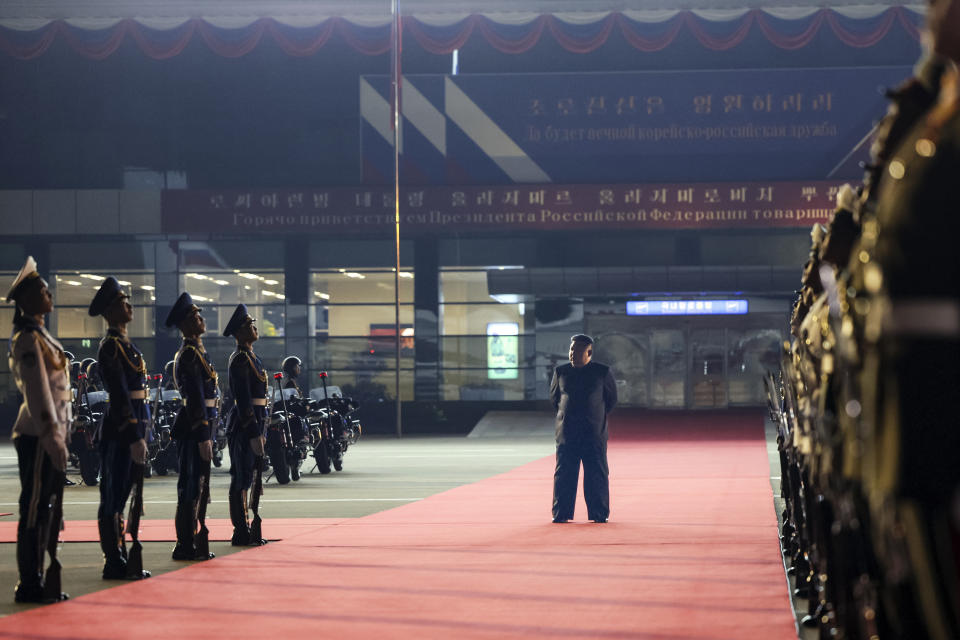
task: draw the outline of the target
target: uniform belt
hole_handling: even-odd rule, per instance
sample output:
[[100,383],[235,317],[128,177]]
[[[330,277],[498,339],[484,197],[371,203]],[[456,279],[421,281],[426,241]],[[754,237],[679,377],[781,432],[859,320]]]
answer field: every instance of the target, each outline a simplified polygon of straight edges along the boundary
[[[204,399],[204,406],[206,407],[215,408],[217,405],[217,399],[213,398],[214,399]],[[187,398],[182,399],[184,405],[188,404],[187,403]]]
[[267,398],[254,398],[250,400],[252,405],[256,406],[266,406],[267,402]]
[[141,400],[145,400],[147,397],[147,391],[142,389],[140,390],[135,390],[129,391],[129,395],[130,399]]
[[954,299],[919,299],[891,300],[888,330],[894,335],[954,338],[960,337],[960,300]]

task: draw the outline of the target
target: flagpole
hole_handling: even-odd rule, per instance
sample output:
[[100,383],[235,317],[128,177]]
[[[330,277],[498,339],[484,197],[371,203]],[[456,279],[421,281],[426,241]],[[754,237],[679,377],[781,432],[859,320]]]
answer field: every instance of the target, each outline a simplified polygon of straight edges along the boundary
[[401,87],[401,24],[399,0],[392,0],[392,67],[391,72],[393,105],[392,103],[393,118],[392,125],[394,136],[393,140],[394,158],[394,195],[395,211],[394,230],[395,252],[395,374],[396,436],[402,437],[400,374],[401,354],[400,295],[399,289],[400,271],[400,128],[401,117],[400,115],[401,103],[400,97]]

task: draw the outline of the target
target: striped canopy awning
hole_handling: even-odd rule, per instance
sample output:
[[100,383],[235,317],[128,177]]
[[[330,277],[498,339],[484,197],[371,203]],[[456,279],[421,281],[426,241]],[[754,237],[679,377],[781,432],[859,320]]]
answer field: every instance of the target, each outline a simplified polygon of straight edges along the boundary
[[[672,2],[617,1],[615,11],[602,9],[612,3],[596,2],[493,0],[486,2],[412,0],[401,4],[404,38],[411,38],[427,51],[438,54],[450,53],[477,36],[504,53],[524,53],[544,38],[552,38],[568,51],[586,54],[603,46],[614,32],[640,51],[656,51],[666,48],[681,34],[690,34],[708,50],[731,50],[756,32],[781,49],[800,49],[811,43],[825,29],[849,47],[878,46],[892,31],[899,30],[918,40],[925,10],[924,5],[832,3],[829,7],[807,0],[767,3],[762,8],[731,2],[711,2],[712,8],[680,8]],[[390,50],[391,5],[387,0],[342,2],[216,0],[155,2],[6,0],[0,7],[0,53],[25,60],[43,55],[54,42],[61,39],[81,55],[98,60],[114,54],[124,42],[133,41],[146,56],[160,60],[178,55],[197,38],[218,55],[226,57],[241,57],[269,39],[291,56],[315,55],[335,34],[360,53],[377,56]]]

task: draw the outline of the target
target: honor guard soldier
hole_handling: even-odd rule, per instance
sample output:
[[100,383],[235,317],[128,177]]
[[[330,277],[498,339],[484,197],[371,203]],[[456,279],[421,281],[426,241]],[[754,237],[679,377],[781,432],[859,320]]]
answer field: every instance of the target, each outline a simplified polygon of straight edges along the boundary
[[173,560],[205,560],[215,557],[212,553],[195,547],[195,535],[199,529],[198,516],[209,497],[210,466],[213,453],[212,430],[217,420],[219,392],[217,375],[204,348],[201,337],[206,331],[205,320],[189,293],[183,292],[172,307],[165,321],[166,327],[178,327],[183,337],[183,342],[173,361],[173,376],[183,402],[173,426],[173,437],[178,441],[179,469],[175,523],[177,542],[172,554]]
[[45,551],[55,549],[62,522],[62,497],[67,461],[66,435],[71,416],[71,400],[66,357],[60,343],[44,328],[44,315],[53,310],[52,297],[45,282],[39,275],[33,258],[29,257],[13,283],[5,299],[16,303],[9,353],[9,366],[23,399],[13,430],[13,439],[17,455],[21,484],[17,538],[17,559],[19,578],[15,593],[15,602],[49,602],[68,599],[51,580],[44,589],[43,562]]
[[139,579],[149,577],[150,571],[128,572],[122,513],[136,475],[143,473],[142,467],[146,464],[147,449],[145,434],[149,419],[146,385],[146,364],[142,354],[127,336],[127,326],[133,317],[133,308],[126,293],[115,278],[107,277],[91,302],[88,312],[91,317],[102,315],[108,323],[108,330],[99,347],[98,358],[100,374],[109,397],[108,409],[102,424],[100,501],[98,520],[100,541],[105,560],[102,576],[106,579]]
[[285,381],[283,385],[284,390],[289,388],[296,389],[298,397],[304,397],[302,390],[297,382],[298,378],[302,371],[302,363],[301,359],[295,356],[289,356],[283,360],[281,368],[284,374]]
[[234,336],[237,344],[236,350],[230,357],[228,368],[229,387],[235,403],[228,422],[229,449],[231,458],[229,502],[230,514],[234,529],[231,541],[234,546],[255,545],[265,544],[265,539],[252,539],[247,517],[249,491],[253,482],[255,469],[262,469],[265,438],[265,422],[267,414],[267,374],[259,357],[253,352],[252,345],[258,338],[258,331],[254,319],[249,316],[245,305],[239,303],[223,332],[224,337]]

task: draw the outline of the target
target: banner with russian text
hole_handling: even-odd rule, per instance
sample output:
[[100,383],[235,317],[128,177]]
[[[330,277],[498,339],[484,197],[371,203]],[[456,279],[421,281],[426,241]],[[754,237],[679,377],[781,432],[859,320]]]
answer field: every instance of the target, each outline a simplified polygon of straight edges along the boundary
[[[834,200],[841,181],[809,181],[805,182],[751,182],[590,185],[546,185],[406,188],[401,191],[400,221],[402,234],[441,234],[449,232],[491,232],[537,230],[580,230],[726,229],[778,227],[807,227],[816,222],[826,222],[834,209]],[[162,192],[162,230],[166,233],[243,233],[392,234],[396,214],[392,188],[332,188],[322,189],[246,190],[169,190]]]

